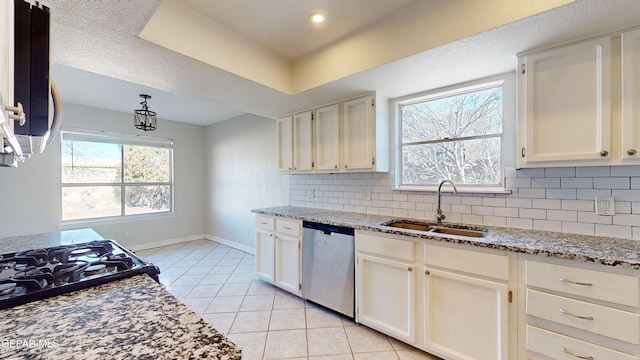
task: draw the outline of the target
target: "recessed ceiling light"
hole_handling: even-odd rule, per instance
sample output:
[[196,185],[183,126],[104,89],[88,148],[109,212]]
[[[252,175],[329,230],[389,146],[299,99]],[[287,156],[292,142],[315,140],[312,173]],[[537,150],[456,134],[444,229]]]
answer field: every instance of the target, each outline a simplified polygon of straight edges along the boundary
[[315,23],[322,23],[325,19],[324,15],[323,15],[319,13],[315,13],[310,16],[311,21]]

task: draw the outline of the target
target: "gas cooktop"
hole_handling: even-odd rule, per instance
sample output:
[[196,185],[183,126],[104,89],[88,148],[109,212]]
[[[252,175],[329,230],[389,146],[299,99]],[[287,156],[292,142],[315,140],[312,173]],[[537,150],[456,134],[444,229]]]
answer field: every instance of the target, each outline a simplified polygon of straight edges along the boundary
[[141,274],[146,274],[158,281],[159,268],[143,260],[111,240],[97,240],[90,242],[17,252],[0,255],[0,309],[4,309],[25,303],[58,295]]

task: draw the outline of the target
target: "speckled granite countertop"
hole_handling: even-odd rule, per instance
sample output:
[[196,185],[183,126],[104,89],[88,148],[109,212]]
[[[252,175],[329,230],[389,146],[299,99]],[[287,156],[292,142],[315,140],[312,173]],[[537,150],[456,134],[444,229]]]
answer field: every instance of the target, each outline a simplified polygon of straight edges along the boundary
[[[0,311],[0,359],[130,359],[207,359],[236,360],[241,359],[241,352],[236,346],[148,276],[144,274],[70,293],[21,305]],[[0,239],[0,254],[30,249],[98,240],[103,238],[91,229],[76,230]]]
[[487,237],[473,238],[424,232],[388,227],[380,224],[400,218],[389,216],[385,216],[311,208],[287,206],[276,207],[251,210],[255,213],[350,227],[357,229],[373,231],[452,243],[466,244],[474,246],[565,259],[640,270],[640,242],[635,240],[621,239],[542,231],[492,227],[482,227],[488,229]]

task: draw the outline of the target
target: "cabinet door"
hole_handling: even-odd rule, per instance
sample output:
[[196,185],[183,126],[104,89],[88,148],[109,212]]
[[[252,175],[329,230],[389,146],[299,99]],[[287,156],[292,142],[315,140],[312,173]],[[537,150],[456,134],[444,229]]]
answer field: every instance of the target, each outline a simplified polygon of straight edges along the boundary
[[358,254],[357,275],[357,309],[359,321],[363,324],[410,343],[415,343],[415,280],[413,264],[385,259],[365,254]]
[[278,171],[293,171],[293,116],[288,116],[277,120],[277,161]]
[[373,169],[375,161],[374,150],[375,146],[374,141],[375,135],[374,102],[373,95],[343,103],[342,114],[343,142],[343,158],[344,168],[348,170],[360,170]]
[[315,114],[315,133],[316,155],[316,171],[337,171],[340,166],[340,133],[339,104],[316,109]]
[[[13,64],[14,58],[14,8],[13,1],[1,1],[0,4],[0,88],[0,94],[2,97],[2,101],[0,101],[0,111],[4,111],[4,106],[14,106],[13,99],[13,80],[14,68]],[[13,127],[13,121],[9,121],[11,127]]]
[[508,294],[507,285],[499,283],[428,268],[425,272],[425,346],[450,355],[451,359],[480,360],[508,360],[508,349],[509,338],[508,329]]
[[274,262],[274,234],[270,232],[266,232],[258,229],[256,232],[256,247],[255,245],[256,253],[255,259],[256,265],[256,272],[258,276],[267,281],[272,282],[274,281],[274,271],[275,267]]
[[313,136],[312,113],[310,110],[293,116],[293,170],[297,172],[311,172],[313,169]]
[[518,165],[522,166],[555,161],[565,161],[564,167],[574,165],[580,160],[600,160],[606,163],[611,157],[611,96],[610,92],[611,72],[611,38],[607,37],[531,54],[521,58],[519,64],[519,143]]
[[640,159],[640,53],[640,29],[622,33],[622,142],[622,157],[626,159]]
[[300,238],[279,234],[275,238],[275,284],[283,289],[288,291],[299,296],[301,287],[300,282]]

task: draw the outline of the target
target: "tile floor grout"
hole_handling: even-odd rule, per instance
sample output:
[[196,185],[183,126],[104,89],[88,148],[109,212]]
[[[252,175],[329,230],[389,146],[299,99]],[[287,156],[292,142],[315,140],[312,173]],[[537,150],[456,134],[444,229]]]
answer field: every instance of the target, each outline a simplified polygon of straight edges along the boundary
[[222,244],[207,240],[198,240],[179,244],[138,251],[137,254],[161,268],[160,280],[166,289],[235,343],[243,350],[243,360],[289,359],[298,360],[433,360],[437,358],[378,332],[357,324],[343,316],[304,300],[259,279],[254,270],[255,256]]

